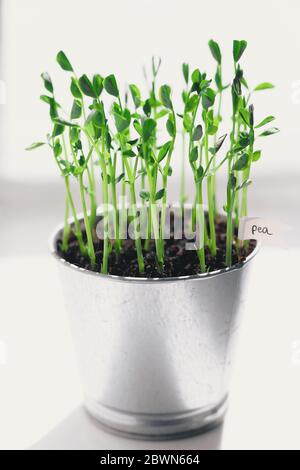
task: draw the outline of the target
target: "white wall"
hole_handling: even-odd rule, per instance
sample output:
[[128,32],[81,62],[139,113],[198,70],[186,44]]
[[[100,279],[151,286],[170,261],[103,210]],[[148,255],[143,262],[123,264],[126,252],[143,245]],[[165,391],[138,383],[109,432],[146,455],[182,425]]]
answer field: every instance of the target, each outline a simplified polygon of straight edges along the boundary
[[295,82],[300,79],[300,2],[296,0],[287,0],[283,2],[268,0],[243,3],[237,0],[211,2],[196,0],[113,0],[109,2],[100,0],[50,0],[4,0],[3,30],[4,76],[7,88],[7,102],[4,108],[4,148],[0,156],[0,173],[6,177],[28,179],[35,175],[43,179],[56,178],[56,170],[45,148],[31,154],[24,152],[24,147],[33,141],[42,139],[48,129],[48,118],[46,106],[39,102],[39,96],[43,91],[40,76],[41,71],[49,70],[62,98],[67,88],[67,76],[55,63],[55,55],[59,49],[64,49],[80,72],[100,72],[103,76],[114,71],[122,84],[143,81],[141,65],[149,62],[152,55],[160,55],[163,60],[160,78],[177,87],[182,86],[181,63],[186,60],[192,65],[213,72],[214,64],[207,47],[207,40],[214,37],[222,46],[227,63],[224,77],[231,80],[231,39],[247,39],[249,45],[243,64],[249,83],[253,85],[266,80],[276,83],[276,90],[258,93],[255,100],[257,115],[262,118],[267,114],[273,114],[277,116],[281,133],[264,141],[261,146],[265,151],[264,157],[255,169],[265,176],[287,170],[293,174],[300,169],[300,158],[298,144],[300,97],[300,83]]

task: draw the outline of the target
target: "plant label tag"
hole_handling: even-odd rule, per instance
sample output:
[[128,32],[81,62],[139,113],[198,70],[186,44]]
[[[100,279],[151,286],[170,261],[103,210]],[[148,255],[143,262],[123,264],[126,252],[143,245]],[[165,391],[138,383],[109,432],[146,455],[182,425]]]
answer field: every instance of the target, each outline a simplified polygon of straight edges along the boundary
[[247,240],[252,239],[259,240],[263,241],[267,243],[273,243],[277,244],[283,241],[283,235],[286,231],[290,230],[290,226],[275,221],[269,220],[259,217],[242,217],[239,224],[238,237],[239,240]]

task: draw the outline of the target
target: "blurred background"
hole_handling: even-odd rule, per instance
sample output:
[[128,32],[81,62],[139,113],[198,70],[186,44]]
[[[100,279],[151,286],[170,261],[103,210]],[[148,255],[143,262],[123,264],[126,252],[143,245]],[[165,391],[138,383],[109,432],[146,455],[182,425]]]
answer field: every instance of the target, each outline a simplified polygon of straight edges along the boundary
[[[249,86],[253,89],[259,82],[270,81],[276,85],[276,89],[256,92],[253,96],[257,120],[271,114],[277,116],[275,124],[281,131],[279,135],[261,140],[263,158],[253,166],[253,183],[250,189],[250,215],[273,217],[295,224],[288,216],[294,217],[300,197],[299,181],[300,167],[297,144],[299,127],[300,91],[299,54],[300,50],[298,21],[300,8],[298,1],[276,2],[253,2],[245,12],[238,1],[219,2],[212,8],[202,1],[134,0],[105,2],[97,0],[85,0],[84,5],[78,0],[52,0],[51,7],[44,0],[2,0],[1,21],[1,77],[6,89],[5,105],[1,104],[1,120],[0,197],[2,213],[1,235],[5,240],[0,245],[0,254],[7,253],[6,242],[14,243],[14,252],[21,250],[44,250],[50,228],[62,219],[62,203],[63,185],[47,146],[30,153],[23,151],[31,142],[44,139],[49,129],[48,108],[38,97],[44,93],[40,73],[48,70],[53,80],[58,98],[69,110],[71,105],[69,93],[69,76],[56,65],[55,56],[62,48],[70,58],[79,74],[99,72],[102,76],[115,72],[124,93],[128,83],[138,83],[145,91],[145,82],[142,70],[143,65],[150,72],[152,55],[163,58],[158,82],[169,83],[173,87],[177,111],[182,111],[180,92],[184,85],[180,65],[187,61],[192,69],[198,67],[212,77],[216,66],[206,43],[213,37],[221,46],[223,54],[224,83],[232,81],[232,39],[247,39],[248,47],[241,61]],[[173,159],[174,177],[171,182],[171,200],[178,200],[180,144]],[[230,116],[230,96],[226,97],[223,107],[224,114]],[[220,207],[224,204],[225,192],[221,182],[219,194]],[[221,131],[228,132],[231,120],[224,120]],[[18,243],[20,227],[26,228],[22,233],[23,244]],[[37,223],[42,212],[43,223]]]
[[[76,377],[75,367],[70,365],[72,354],[62,356],[64,345],[70,343],[65,323],[57,333],[57,323],[53,322],[61,299],[51,295],[58,287],[48,263],[47,244],[49,233],[63,218],[64,187],[46,146],[29,153],[23,150],[32,142],[43,140],[49,129],[48,109],[38,98],[44,92],[40,75],[44,71],[49,71],[60,99],[69,110],[70,100],[68,88],[69,78],[56,64],[55,57],[60,48],[65,51],[79,73],[116,74],[123,91],[128,83],[145,84],[142,67],[150,68],[152,55],[163,58],[158,82],[170,84],[174,90],[177,111],[181,112],[180,91],[184,85],[181,70],[182,62],[189,62],[191,69],[198,67],[212,76],[216,66],[206,43],[213,37],[221,46],[224,66],[224,83],[232,81],[232,39],[246,39],[249,45],[240,63],[251,88],[264,81],[275,83],[275,89],[254,93],[253,100],[258,121],[271,113],[276,116],[276,124],[281,133],[261,141],[262,159],[253,166],[252,185],[249,189],[250,215],[270,218],[289,224],[292,228],[287,237],[285,249],[287,253],[299,248],[300,169],[299,140],[300,82],[300,2],[296,0],[281,2],[252,0],[244,5],[238,0],[211,3],[199,0],[112,0],[108,2],[101,0],[50,0],[0,0],[0,84],[0,263],[2,299],[0,339],[8,346],[7,356],[12,361],[20,361],[20,353],[13,352],[18,343],[27,362],[36,361],[37,351],[44,351],[43,363],[31,370],[25,368],[16,375],[11,361],[11,368],[0,367],[3,406],[0,410],[8,423],[11,410],[6,412],[8,400],[17,404],[18,394],[15,388],[24,387],[26,400],[41,407],[41,429],[45,430],[62,412],[76,403],[78,398],[70,400],[66,383],[63,391],[53,384],[52,391],[60,405],[54,406],[45,423],[45,403],[41,399],[49,388],[49,377],[45,371],[61,362],[61,380],[67,371]],[[173,159],[174,177],[171,182],[170,199],[178,200],[180,153],[179,149]],[[11,447],[16,426],[3,432],[2,439]],[[225,198],[224,182],[221,175],[218,198],[221,208]],[[31,443],[23,434],[16,438],[20,446]],[[230,97],[223,104],[223,113],[230,115]],[[226,120],[221,125],[225,133],[231,121]],[[39,391],[32,395],[32,380]],[[192,177],[188,171],[187,189]],[[45,353],[45,341],[51,352]],[[287,345],[293,339],[287,334]],[[38,437],[34,431],[30,438]],[[38,381],[35,374],[41,374]]]

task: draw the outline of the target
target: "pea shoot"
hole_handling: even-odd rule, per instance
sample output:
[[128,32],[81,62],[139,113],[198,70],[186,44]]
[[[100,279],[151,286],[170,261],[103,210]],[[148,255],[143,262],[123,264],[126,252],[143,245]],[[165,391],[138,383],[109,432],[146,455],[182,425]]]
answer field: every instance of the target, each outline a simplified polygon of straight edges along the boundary
[[[72,238],[76,240],[81,256],[90,262],[91,268],[105,274],[109,273],[111,255],[117,261],[126,247],[125,241],[129,224],[133,229],[134,247],[140,277],[146,274],[148,252],[154,247],[158,272],[163,272],[167,256],[166,231],[169,202],[168,192],[175,162],[175,148],[181,144],[179,199],[182,212],[189,197],[194,197],[192,213],[196,249],[199,263],[199,274],[209,270],[208,260],[220,258],[224,250],[224,265],[231,267],[234,249],[238,256],[247,245],[237,240],[237,229],[240,218],[248,215],[248,190],[253,166],[261,157],[261,151],[257,146],[258,139],[278,133],[277,127],[265,127],[276,119],[271,115],[258,120],[252,101],[254,93],[273,88],[273,84],[263,81],[251,91],[245,77],[241,63],[248,43],[243,40],[234,40],[232,49],[233,65],[233,77],[230,85],[223,85],[223,60],[220,45],[211,38],[208,45],[216,66],[214,80],[197,67],[193,69],[186,62],[182,66],[184,88],[181,94],[183,108],[179,114],[174,107],[176,92],[168,83],[159,84],[159,71],[162,65],[161,58],[151,60],[152,80],[144,97],[140,87],[133,83],[123,93],[114,74],[78,75],[66,54],[62,50],[57,54],[56,61],[67,77],[72,100],[71,109],[66,110],[57,98],[52,80],[47,72],[41,75],[45,91],[40,98],[48,107],[50,119],[50,130],[45,140],[33,143],[26,150],[33,150],[47,144],[64,183],[65,191],[64,225],[60,250],[67,254]],[[218,245],[217,227],[220,210],[217,203],[223,197],[226,215],[226,250]],[[231,96],[231,130],[223,129],[223,96],[228,91]],[[227,174],[226,194],[217,196],[218,176],[224,170]],[[103,240],[100,259],[98,254],[99,244],[96,227],[100,216],[103,222]],[[186,179],[189,166],[194,191],[187,191]],[[74,192],[79,192],[80,208],[75,206]],[[97,213],[99,192],[102,200],[101,212]],[[126,196],[130,203],[128,224],[127,219]],[[78,186],[70,184],[74,179]],[[117,202],[122,195],[121,204]]]

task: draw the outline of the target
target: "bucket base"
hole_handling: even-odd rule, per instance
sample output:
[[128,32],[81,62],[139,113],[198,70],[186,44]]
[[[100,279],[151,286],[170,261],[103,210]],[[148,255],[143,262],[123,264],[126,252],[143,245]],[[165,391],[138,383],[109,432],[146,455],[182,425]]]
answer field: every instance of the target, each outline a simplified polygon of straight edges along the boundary
[[160,414],[128,413],[104,406],[90,399],[85,399],[85,407],[89,414],[94,418],[109,431],[130,438],[137,439],[160,440],[177,439],[186,437],[207,431],[218,426],[222,423],[227,407],[227,396],[219,404],[212,407],[201,408],[185,412]]

